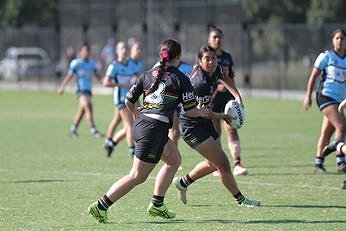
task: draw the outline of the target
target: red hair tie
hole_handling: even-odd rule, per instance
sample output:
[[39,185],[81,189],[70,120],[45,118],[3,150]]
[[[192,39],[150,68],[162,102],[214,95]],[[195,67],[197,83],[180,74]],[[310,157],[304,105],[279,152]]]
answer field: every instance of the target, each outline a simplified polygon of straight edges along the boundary
[[166,59],[166,61],[169,61],[170,59],[168,52],[165,50],[161,51],[161,54],[160,54],[163,59]]

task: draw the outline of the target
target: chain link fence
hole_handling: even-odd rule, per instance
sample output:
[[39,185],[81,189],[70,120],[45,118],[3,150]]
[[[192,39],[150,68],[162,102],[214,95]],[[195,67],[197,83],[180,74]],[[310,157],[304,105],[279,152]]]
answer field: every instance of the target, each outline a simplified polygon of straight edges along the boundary
[[[91,44],[92,52],[92,58],[99,60],[102,47],[106,44],[108,39],[112,38],[116,41],[125,40],[132,37],[142,42],[143,58],[146,68],[151,67],[157,60],[157,49],[161,40],[168,38],[175,38],[180,41],[183,49],[182,60],[193,64],[196,60],[196,55],[200,47],[206,44],[208,33],[208,25],[215,24],[224,31],[224,49],[232,54],[235,66],[236,80],[238,87],[246,89],[272,89],[277,91],[286,90],[304,90],[314,61],[319,53],[331,47],[331,33],[337,28],[345,28],[345,23],[324,25],[320,27],[313,27],[303,24],[290,24],[271,26],[247,22],[244,15],[242,1],[222,1],[206,0],[202,1],[184,0],[175,0],[165,1],[151,0],[141,1],[137,0],[117,1],[104,0],[96,1],[69,1],[61,0],[59,7],[59,20],[56,26],[48,28],[25,27],[21,28],[0,28],[0,55],[3,57],[7,48],[13,46],[25,47],[30,46],[36,46],[45,49],[48,53],[53,65],[57,64],[67,47],[74,47],[77,51],[82,41],[86,40]],[[49,81],[58,83],[66,72],[62,71],[60,75],[44,76],[33,80],[41,82]]]

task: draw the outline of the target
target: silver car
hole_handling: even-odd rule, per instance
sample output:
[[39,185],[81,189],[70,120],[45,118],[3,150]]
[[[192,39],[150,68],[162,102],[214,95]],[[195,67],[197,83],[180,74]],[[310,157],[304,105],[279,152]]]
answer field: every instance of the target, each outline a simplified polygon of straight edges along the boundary
[[4,57],[0,63],[0,78],[4,80],[23,80],[31,78],[53,77],[55,73],[55,69],[47,53],[44,49],[37,47],[11,47],[7,49]]

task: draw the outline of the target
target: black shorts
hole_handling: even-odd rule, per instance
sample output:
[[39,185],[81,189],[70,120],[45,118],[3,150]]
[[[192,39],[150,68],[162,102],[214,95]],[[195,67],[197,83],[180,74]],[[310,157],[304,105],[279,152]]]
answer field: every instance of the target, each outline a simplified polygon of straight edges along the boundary
[[213,101],[212,111],[220,113],[223,113],[224,111],[225,106],[229,100],[234,99],[236,98],[230,93],[228,92],[218,92],[214,100]]
[[195,148],[210,137],[212,137],[216,140],[219,136],[211,120],[200,118],[193,118],[189,119],[188,117],[181,117],[180,120],[180,126],[179,124],[181,134],[184,140],[191,148]]
[[338,104],[339,104],[336,100],[326,96],[322,95],[321,92],[317,92],[316,95],[316,101],[318,106],[321,111],[326,107],[331,105]]
[[136,143],[135,156],[139,159],[145,162],[154,163],[158,163],[160,159],[163,152],[164,147],[168,140],[168,136],[169,124],[160,121],[146,116],[141,113],[138,118],[137,117],[134,123],[133,128],[134,139]]
[[78,97],[79,97],[83,95],[90,97],[92,96],[92,95],[91,91],[81,90],[79,90],[76,92],[77,96]]

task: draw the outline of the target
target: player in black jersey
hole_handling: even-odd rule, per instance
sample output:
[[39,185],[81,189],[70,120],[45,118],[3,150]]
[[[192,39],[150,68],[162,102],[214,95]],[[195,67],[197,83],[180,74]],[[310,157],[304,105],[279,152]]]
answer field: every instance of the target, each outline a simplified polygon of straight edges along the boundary
[[[247,199],[242,194],[239,189],[232,173],[229,161],[219,141],[219,136],[212,123],[212,119],[222,119],[229,123],[228,116],[223,113],[210,113],[210,118],[192,118],[182,110],[180,117],[180,125],[182,137],[189,146],[193,148],[203,156],[205,160],[199,163],[184,177],[177,177],[172,181],[178,191],[178,195],[183,204],[187,203],[186,194],[187,186],[191,184],[195,181],[217,170],[221,181],[227,189],[233,196],[240,206],[256,207],[260,205],[259,201]],[[225,86],[236,98],[240,102],[242,102],[240,94],[228,78],[222,73],[222,69],[217,63],[216,56],[216,52],[211,46],[206,46],[201,48],[198,54],[198,64],[195,68],[190,78],[194,91],[195,96],[199,106],[209,107],[212,100],[212,96],[217,87],[220,80]]]
[[[198,109],[190,79],[177,69],[180,61],[181,51],[181,45],[175,40],[170,39],[163,41],[160,45],[160,65],[156,68],[150,70],[142,74],[134,85],[127,94],[126,99],[126,105],[136,118],[133,127],[136,144],[135,154],[132,168],[128,174],[114,183],[105,195],[89,207],[89,213],[101,223],[107,222],[107,209],[115,202],[130,191],[136,186],[144,182],[152,171],[160,159],[165,163],[161,168],[156,178],[153,196],[147,210],[150,216],[159,216],[165,218],[170,219],[175,217],[175,213],[167,208],[164,204],[164,196],[180,164],[181,158],[177,147],[168,137],[168,131],[172,124],[173,113],[179,103],[181,103],[184,110],[189,117],[205,117],[209,116],[209,112],[206,108]],[[137,109],[136,102],[142,94],[143,96],[143,107],[139,110]]]
[[[222,48],[223,34],[222,30],[214,26],[213,25],[210,29],[208,40],[208,45],[214,48],[216,52],[218,64],[222,66],[226,76],[230,79],[231,83],[235,89],[235,84],[234,79],[235,75],[233,69],[233,62],[231,54],[226,52]],[[241,148],[239,135],[237,129],[233,128],[226,123],[222,123],[227,136],[227,141],[229,149],[231,153],[232,158],[234,162],[234,169],[233,171],[234,175],[247,175],[248,172],[246,168],[245,168],[241,159]],[[229,100],[234,99],[234,95],[226,90],[226,88],[221,84],[220,84],[216,93],[215,99],[213,101],[213,111],[218,112],[223,112],[226,104]],[[221,120],[215,119],[213,122],[220,136],[221,136]],[[216,171],[213,175],[219,175]]]

